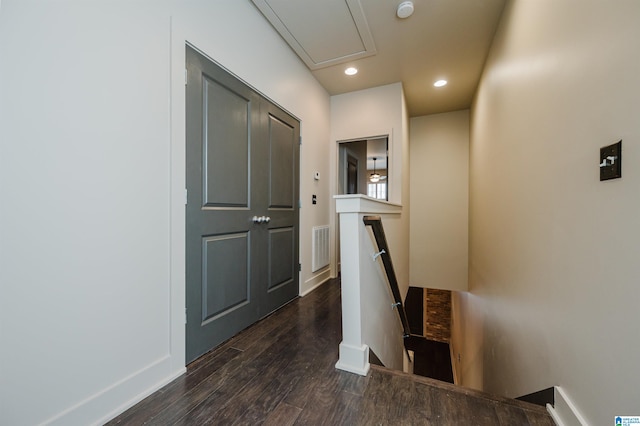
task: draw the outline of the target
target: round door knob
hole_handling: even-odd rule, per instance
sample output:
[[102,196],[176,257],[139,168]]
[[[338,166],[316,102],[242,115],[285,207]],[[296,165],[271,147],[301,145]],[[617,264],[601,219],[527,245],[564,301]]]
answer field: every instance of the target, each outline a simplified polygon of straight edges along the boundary
[[256,216],[253,216],[252,221],[255,223],[259,224],[263,222],[264,220],[264,216],[260,217]]
[[269,223],[271,219],[271,218],[267,216],[268,217],[262,217],[264,218],[264,222],[267,223]]

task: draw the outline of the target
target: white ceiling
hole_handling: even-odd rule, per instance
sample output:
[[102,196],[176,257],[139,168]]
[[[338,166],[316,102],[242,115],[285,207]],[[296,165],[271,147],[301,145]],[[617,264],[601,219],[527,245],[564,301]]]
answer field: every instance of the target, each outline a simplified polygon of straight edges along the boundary
[[[466,109],[471,104],[489,48],[506,0],[413,0],[415,13],[407,19],[397,19],[396,9],[401,0],[251,0],[307,65],[315,77],[331,95],[339,94],[402,81],[410,117]],[[433,88],[433,82],[441,78],[447,79],[450,84],[441,88]],[[354,66],[360,71],[354,76],[345,76],[344,68]]]

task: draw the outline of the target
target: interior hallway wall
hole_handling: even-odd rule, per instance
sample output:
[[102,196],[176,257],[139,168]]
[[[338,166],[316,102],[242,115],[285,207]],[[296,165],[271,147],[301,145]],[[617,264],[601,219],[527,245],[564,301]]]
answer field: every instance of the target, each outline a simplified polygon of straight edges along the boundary
[[[588,422],[594,425],[612,424],[615,415],[638,414],[640,395],[640,346],[636,313],[640,296],[638,254],[640,250],[640,196],[640,106],[640,2],[632,0],[576,2],[543,0],[508,2],[472,108],[470,182],[470,286],[473,308],[470,321],[484,325],[483,372],[484,390],[514,397],[556,385],[563,387]],[[599,149],[623,139],[622,179],[599,182]]]
[[[331,159],[330,184],[333,196],[338,194],[338,157],[337,141],[358,140],[387,135],[389,136],[389,155],[388,180],[389,202],[402,205],[400,232],[388,237],[394,264],[403,297],[408,289],[409,265],[409,119],[401,82],[370,89],[332,96],[331,101],[331,130],[329,153]],[[336,228],[335,201],[332,201],[331,209],[332,223],[332,233]],[[332,268],[337,276],[337,260],[333,254]],[[336,247],[336,235],[332,234],[331,246]]]
[[[67,425],[101,423],[184,370],[184,46],[186,40],[299,118],[304,142],[301,148],[301,230],[302,292],[325,277],[311,273],[311,227],[329,223],[329,180],[313,181],[314,170],[328,176],[329,95],[249,1],[79,1],[1,0],[0,17],[0,424],[29,425],[45,422]],[[318,206],[311,206],[311,194],[318,194]]]
[[[402,205],[401,213],[382,215],[383,224],[402,296],[406,295],[408,287],[409,247],[409,165],[408,146],[409,142],[408,129],[409,122],[402,84],[397,83],[331,97],[331,123],[330,156],[332,160],[331,185],[334,194],[338,194],[338,141],[367,139],[372,137],[388,135],[389,159],[389,197],[391,202]],[[367,291],[367,286],[374,286],[379,283],[385,284],[382,274],[382,269],[378,269],[378,275],[376,280],[363,281],[362,312],[364,324],[362,328],[364,342],[385,362],[389,365],[401,368],[402,353],[397,344],[401,336],[401,324],[394,320],[388,321],[388,315],[381,316],[376,312],[389,306],[390,294],[386,287],[372,287]],[[356,264],[362,261],[354,257],[354,251],[340,252],[343,259]],[[335,200],[332,204],[333,231],[337,230]],[[337,272],[337,259],[335,255],[339,250],[333,250],[332,270]],[[337,237],[332,235],[332,247],[336,248]],[[370,238],[368,234],[364,238]]]
[[411,152],[410,193],[411,203],[410,226],[410,286],[417,287],[466,291],[468,287],[468,213],[469,183],[469,110],[459,111],[412,118],[410,122],[410,146]]

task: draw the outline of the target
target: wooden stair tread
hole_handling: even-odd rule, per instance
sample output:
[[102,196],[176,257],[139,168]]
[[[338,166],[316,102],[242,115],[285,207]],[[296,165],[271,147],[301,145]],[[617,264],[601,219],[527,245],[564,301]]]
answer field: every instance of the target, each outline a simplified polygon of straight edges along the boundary
[[548,414],[547,409],[541,406],[527,402],[501,396],[478,390],[462,386],[449,383],[434,379],[387,368],[376,365],[371,365],[371,369],[379,371],[383,373],[405,378],[405,379],[420,383],[449,392],[453,392],[467,396],[497,403],[513,406],[521,409],[543,414]]

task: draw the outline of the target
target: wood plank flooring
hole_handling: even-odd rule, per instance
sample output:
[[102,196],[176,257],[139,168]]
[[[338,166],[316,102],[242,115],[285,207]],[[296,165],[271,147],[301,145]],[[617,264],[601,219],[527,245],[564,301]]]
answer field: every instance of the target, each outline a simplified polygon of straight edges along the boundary
[[554,426],[544,408],[518,401],[502,398],[440,382],[374,366],[367,378],[335,369],[341,335],[340,280],[332,280],[305,297],[297,299],[244,331],[189,365],[186,373],[111,421],[108,425],[389,425],[516,425]]

